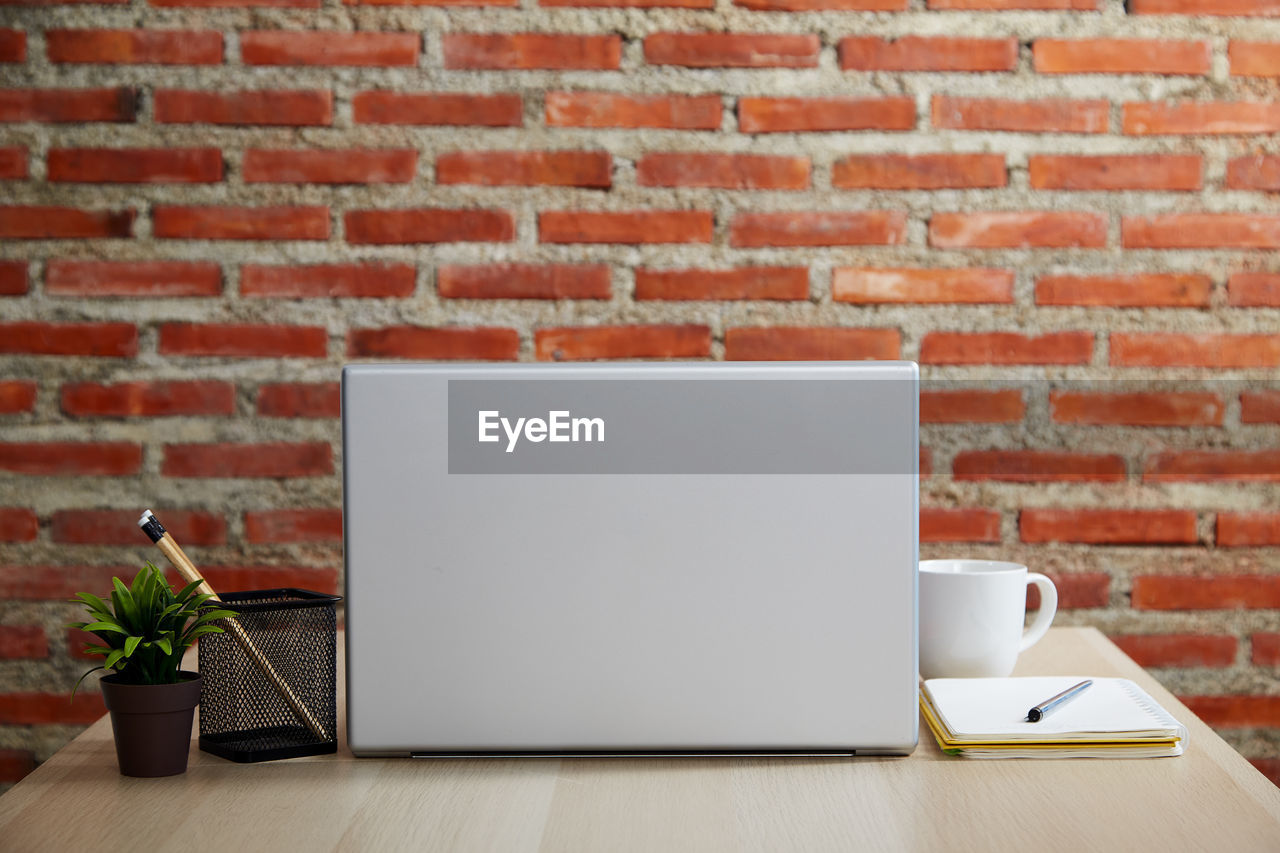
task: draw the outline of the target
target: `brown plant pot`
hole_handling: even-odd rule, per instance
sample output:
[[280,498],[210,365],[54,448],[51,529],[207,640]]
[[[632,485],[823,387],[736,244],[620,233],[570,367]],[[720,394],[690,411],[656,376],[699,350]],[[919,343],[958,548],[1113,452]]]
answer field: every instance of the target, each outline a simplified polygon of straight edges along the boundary
[[104,676],[100,682],[104,702],[110,713],[120,773],[127,776],[156,777],[181,774],[186,771],[191,740],[194,710],[200,701],[202,678],[197,672],[180,671],[177,684],[139,685],[119,683],[119,675]]

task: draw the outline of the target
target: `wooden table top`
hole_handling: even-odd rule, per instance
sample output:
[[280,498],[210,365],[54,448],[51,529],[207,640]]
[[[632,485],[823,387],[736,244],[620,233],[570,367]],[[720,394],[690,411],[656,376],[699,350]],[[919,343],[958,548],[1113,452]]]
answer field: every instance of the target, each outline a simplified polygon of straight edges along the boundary
[[1014,850],[1025,853],[1059,850],[1280,850],[1280,791],[1094,628],[1056,628],[1020,659],[1016,674],[1121,676],[1134,679],[1189,728],[1188,750],[1181,758],[977,761],[943,756],[922,721],[920,747],[908,758],[728,759],[355,759],[341,742],[338,754],[242,766],[192,749],[188,774],[161,779],[133,779],[118,775],[109,720],[99,720],[0,799],[0,850],[218,850],[224,853],[289,849],[617,850]]

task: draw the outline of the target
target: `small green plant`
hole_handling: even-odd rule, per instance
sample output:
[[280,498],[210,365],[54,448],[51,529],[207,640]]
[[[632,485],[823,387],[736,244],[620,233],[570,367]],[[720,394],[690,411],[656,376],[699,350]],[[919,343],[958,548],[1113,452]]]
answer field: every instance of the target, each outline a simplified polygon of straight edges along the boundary
[[113,669],[123,683],[144,685],[177,683],[182,658],[189,646],[201,635],[223,632],[214,622],[236,616],[233,611],[205,606],[211,595],[195,593],[200,582],[191,583],[175,594],[157,566],[149,562],[138,573],[129,587],[115,577],[109,605],[98,596],[83,592],[76,594],[76,603],[83,603],[92,617],[92,621],[71,623],[66,626],[89,631],[103,641],[104,645],[87,645],[84,652],[105,657],[104,663],[85,672],[73,687],[72,696],[87,675],[101,669]]

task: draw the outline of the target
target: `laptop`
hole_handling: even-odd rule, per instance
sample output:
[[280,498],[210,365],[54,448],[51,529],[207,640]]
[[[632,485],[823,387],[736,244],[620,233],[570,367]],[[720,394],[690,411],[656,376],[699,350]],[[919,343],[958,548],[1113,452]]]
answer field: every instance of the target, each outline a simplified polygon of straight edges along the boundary
[[911,752],[917,742],[918,370],[909,362],[851,363],[402,364],[347,366],[342,385],[348,743],[359,756],[797,754],[890,754]]

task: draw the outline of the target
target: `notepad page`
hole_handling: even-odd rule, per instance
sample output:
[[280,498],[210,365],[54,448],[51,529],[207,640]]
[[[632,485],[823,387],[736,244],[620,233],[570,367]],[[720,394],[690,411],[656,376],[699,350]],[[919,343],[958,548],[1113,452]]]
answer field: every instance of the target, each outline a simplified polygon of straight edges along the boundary
[[1095,678],[1089,689],[1036,723],[1026,722],[1028,709],[1086,679],[1086,676],[1008,678],[934,679],[925,682],[924,687],[942,722],[956,740],[999,742],[1026,739],[1070,739],[1125,735],[1131,737],[1185,737],[1185,730],[1158,703],[1131,681],[1117,678]]

